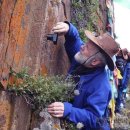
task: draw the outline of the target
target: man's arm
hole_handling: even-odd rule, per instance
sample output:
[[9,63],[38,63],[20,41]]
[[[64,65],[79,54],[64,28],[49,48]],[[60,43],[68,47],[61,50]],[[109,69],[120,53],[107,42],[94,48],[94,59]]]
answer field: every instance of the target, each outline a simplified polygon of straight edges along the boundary
[[[92,95],[88,97],[84,97],[84,102],[86,107],[82,108],[79,108],[75,107],[70,103],[66,102],[62,103],[60,102],[52,103],[48,108],[49,113],[53,116],[56,117],[62,117],[66,118],[71,121],[75,123],[75,124],[79,123],[79,122],[84,124],[84,126],[92,128],[96,128],[100,127],[104,125],[103,121],[107,122],[106,116],[105,114],[108,103],[108,101],[111,97],[111,93],[110,90],[106,91],[104,85],[102,85],[102,87],[96,90],[95,93],[91,94]],[[102,121],[102,123],[98,122],[101,121]],[[102,118],[105,117],[104,119]],[[103,89],[105,90],[102,90]]]
[[84,44],[79,35],[77,28],[72,24],[68,22],[66,22],[69,26],[69,30],[68,31],[65,35],[65,47],[66,51],[71,63],[73,63],[74,59],[74,55],[79,51],[80,51],[81,44],[82,46]]
[[58,33],[60,35],[64,35],[65,37],[65,48],[71,63],[72,63],[74,59],[74,55],[79,51],[80,51],[80,48],[82,44],[83,46],[83,42],[80,37],[78,31],[74,25],[66,21],[64,22],[58,22],[54,28],[51,30],[55,33]]
[[82,44],[83,46],[83,42],[80,37],[78,31],[74,25],[66,21],[65,22],[61,22],[57,23],[55,27],[52,29],[54,33],[58,33],[60,35],[64,35],[65,37],[65,45],[64,43],[66,51],[66,52],[70,61],[71,65],[69,69],[68,74],[72,74],[74,71],[79,65],[80,64],[76,62],[74,58],[74,56],[79,50],[80,52],[80,48]]
[[74,107],[70,103],[66,102],[64,104],[60,102],[56,102],[51,104],[48,106],[48,111],[52,116],[57,117],[63,117],[67,115],[67,117],[65,118],[67,118],[74,123],[76,123],[76,124],[80,122],[81,124],[82,122],[84,126],[87,126],[92,128],[96,128],[97,126],[97,119],[95,115],[91,112],[86,109],[82,109]]

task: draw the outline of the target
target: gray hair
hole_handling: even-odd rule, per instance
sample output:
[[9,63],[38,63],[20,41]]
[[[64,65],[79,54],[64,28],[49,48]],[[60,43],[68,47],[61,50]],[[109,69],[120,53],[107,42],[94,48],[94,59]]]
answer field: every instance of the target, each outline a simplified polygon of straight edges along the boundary
[[98,53],[94,55],[89,58],[88,59],[84,64],[85,66],[89,66],[94,59],[97,59],[101,61],[101,63],[96,66],[99,67],[107,65],[106,64],[106,59],[104,55],[100,52],[98,52]]

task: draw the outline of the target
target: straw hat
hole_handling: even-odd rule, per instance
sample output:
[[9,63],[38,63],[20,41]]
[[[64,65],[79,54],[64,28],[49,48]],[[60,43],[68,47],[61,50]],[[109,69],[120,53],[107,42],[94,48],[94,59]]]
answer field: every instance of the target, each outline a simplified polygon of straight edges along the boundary
[[102,34],[104,35],[98,36],[99,37],[94,36],[94,34],[87,30],[86,29],[85,33],[88,38],[89,39],[95,43],[100,49],[101,51],[104,55],[106,59],[107,64],[110,70],[113,71],[114,69],[114,63],[112,59],[112,58],[119,50],[119,44],[107,33]]

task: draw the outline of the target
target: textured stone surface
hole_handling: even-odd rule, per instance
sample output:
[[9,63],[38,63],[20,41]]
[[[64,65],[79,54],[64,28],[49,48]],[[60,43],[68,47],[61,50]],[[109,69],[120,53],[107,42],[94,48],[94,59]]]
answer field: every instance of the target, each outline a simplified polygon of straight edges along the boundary
[[[64,49],[64,37],[62,36],[59,37],[57,45],[55,45],[51,42],[47,40],[46,36],[48,33],[52,33],[51,30],[52,28],[57,22],[66,20],[66,19],[70,20],[70,1],[66,0],[8,0],[0,0],[0,53],[1,51],[0,58],[0,80],[5,89],[9,78],[10,67],[16,72],[20,71],[23,67],[28,67],[30,73],[35,75],[40,74],[44,75],[46,74],[53,75],[62,74],[66,74],[68,67],[68,59]],[[43,127],[46,125],[42,119],[41,126],[39,121],[36,116],[35,118],[31,117],[31,111],[28,107],[24,99],[20,97],[16,97],[12,99],[8,94],[2,91],[0,95],[0,130],[29,130],[29,127],[34,128],[33,120],[39,123],[35,123],[36,128],[38,127],[42,129],[47,129]]]
[[[1,80],[4,79],[8,78],[9,68],[12,67],[16,72],[21,70],[21,68],[28,67],[29,67],[30,73],[33,74],[38,74],[40,73],[44,75],[45,74],[65,74],[67,70],[69,64],[65,61],[68,60],[63,46],[64,38],[65,37],[59,37],[58,43],[57,45],[53,45],[53,43],[49,41],[46,40],[46,36],[48,33],[52,33],[51,30],[54,25],[59,21],[63,21],[66,20],[65,15],[67,13],[67,17],[69,20],[69,7],[67,10],[66,4],[69,5],[69,2],[65,0],[63,5],[62,0],[3,0],[2,2],[1,0],[0,11],[0,49],[1,53],[0,58],[1,63],[0,64],[0,74]],[[67,11],[68,12],[64,11],[64,10],[64,5]]]
[[107,12],[106,1],[102,0],[99,0],[99,15],[100,13],[99,17],[100,15],[99,19],[98,26],[100,29],[101,33],[106,31],[107,17]]
[[20,97],[16,97],[16,96],[14,97],[10,96],[7,92],[3,91],[1,91],[0,96],[0,130],[29,130],[31,115],[31,111],[24,99]]
[[35,124],[34,122],[33,125],[31,127],[32,130],[65,130],[61,128],[59,119],[57,118],[52,117],[49,113],[48,114],[46,109],[43,109],[39,114],[39,120],[36,120],[38,121],[37,124],[35,120]]
[[12,110],[13,108],[13,113],[11,113],[11,118],[12,116],[11,121],[11,126],[10,130],[29,130],[31,118],[31,110],[27,104],[27,103],[23,97],[15,97],[12,102],[11,105],[13,106]]
[[9,130],[10,129],[11,117],[12,108],[11,103],[10,96],[9,96],[4,92],[0,92],[0,130]]

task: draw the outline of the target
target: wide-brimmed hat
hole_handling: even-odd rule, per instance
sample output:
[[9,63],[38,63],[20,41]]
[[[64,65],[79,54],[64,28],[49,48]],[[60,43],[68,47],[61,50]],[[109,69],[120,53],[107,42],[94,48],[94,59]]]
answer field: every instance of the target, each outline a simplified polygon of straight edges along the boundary
[[107,33],[105,33],[99,36],[95,36],[94,34],[87,30],[85,30],[85,33],[88,38],[89,39],[96,44],[104,55],[106,59],[107,64],[110,70],[113,71],[114,69],[114,62],[113,62],[112,58],[119,50],[119,44]]

